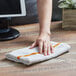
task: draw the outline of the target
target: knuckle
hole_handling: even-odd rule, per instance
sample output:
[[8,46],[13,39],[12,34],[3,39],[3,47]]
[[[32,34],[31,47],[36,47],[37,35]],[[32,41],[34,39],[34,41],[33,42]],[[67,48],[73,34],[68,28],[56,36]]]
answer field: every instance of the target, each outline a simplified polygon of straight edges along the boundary
[[38,39],[39,42],[42,42],[44,40],[42,39]]

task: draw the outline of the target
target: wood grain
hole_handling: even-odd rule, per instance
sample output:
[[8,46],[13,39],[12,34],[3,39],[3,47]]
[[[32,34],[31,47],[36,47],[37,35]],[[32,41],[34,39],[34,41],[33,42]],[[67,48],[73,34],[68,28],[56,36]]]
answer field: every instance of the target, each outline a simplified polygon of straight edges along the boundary
[[64,28],[68,28],[73,27],[71,28],[76,28],[76,9],[63,9],[63,22],[62,27]]
[[[30,45],[35,41],[39,34],[39,24],[33,24],[29,25],[16,26],[12,27],[15,28],[19,30],[21,34],[19,38],[12,40],[8,41],[0,42],[0,76],[75,76],[76,74],[76,31],[74,30],[64,30],[59,28],[59,29],[57,28],[56,30],[56,28],[52,30],[51,40],[60,42],[64,42],[68,43],[72,47],[69,53],[67,53],[54,59],[46,61],[47,62],[39,63],[34,65],[28,66],[26,66],[22,64],[13,62],[6,59],[5,58],[5,54],[8,52],[18,49],[25,47]],[[55,25],[53,24],[57,25],[56,24],[58,25],[58,23],[57,23],[56,22],[51,24]]]

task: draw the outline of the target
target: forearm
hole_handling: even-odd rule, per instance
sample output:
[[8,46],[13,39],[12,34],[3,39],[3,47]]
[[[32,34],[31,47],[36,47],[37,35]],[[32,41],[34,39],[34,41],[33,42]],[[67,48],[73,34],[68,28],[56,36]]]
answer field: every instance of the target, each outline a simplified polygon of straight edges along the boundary
[[52,14],[52,0],[37,0],[38,12],[39,16],[40,28],[40,34],[45,33],[50,33],[50,27]]

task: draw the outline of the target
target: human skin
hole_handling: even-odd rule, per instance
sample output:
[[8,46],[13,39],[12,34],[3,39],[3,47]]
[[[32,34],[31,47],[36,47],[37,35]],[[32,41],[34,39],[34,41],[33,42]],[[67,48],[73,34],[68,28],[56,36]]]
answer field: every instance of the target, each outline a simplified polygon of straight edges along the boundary
[[38,10],[39,20],[40,28],[39,35],[35,42],[32,44],[30,48],[32,49],[33,48],[37,46],[39,47],[39,51],[42,55],[42,52],[46,57],[46,55],[50,55],[50,53],[53,53],[53,48],[50,42],[51,38],[51,33],[50,29],[51,25],[50,27],[51,23],[52,13],[52,0],[37,0],[37,4]]

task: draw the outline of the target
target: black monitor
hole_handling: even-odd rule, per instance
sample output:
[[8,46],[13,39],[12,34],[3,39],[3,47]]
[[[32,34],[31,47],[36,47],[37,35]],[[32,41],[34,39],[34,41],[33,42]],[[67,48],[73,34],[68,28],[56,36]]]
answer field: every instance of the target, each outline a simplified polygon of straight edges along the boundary
[[15,17],[26,16],[26,11],[25,4],[25,0],[0,0],[0,41],[9,40],[16,38],[20,35],[19,31],[15,29],[9,27],[9,25],[11,17]]

